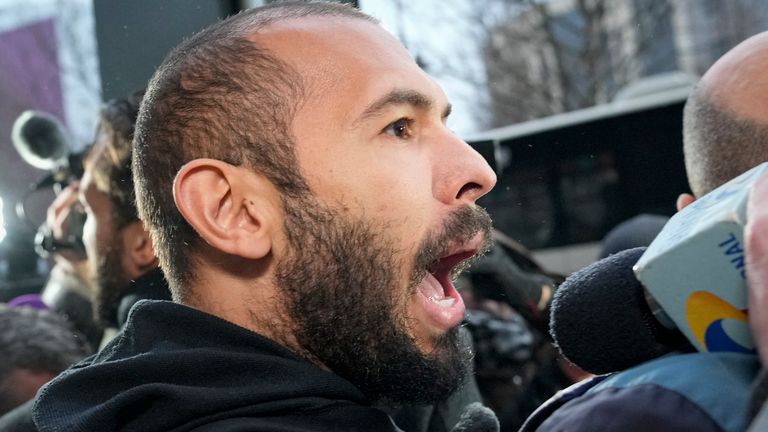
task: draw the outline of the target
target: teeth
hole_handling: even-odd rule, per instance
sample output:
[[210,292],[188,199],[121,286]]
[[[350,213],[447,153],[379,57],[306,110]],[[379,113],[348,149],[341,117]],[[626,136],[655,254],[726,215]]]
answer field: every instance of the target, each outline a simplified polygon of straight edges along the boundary
[[430,297],[430,300],[442,307],[447,308],[451,307],[455,304],[455,299],[450,297],[445,298],[441,299],[438,299],[434,297]]

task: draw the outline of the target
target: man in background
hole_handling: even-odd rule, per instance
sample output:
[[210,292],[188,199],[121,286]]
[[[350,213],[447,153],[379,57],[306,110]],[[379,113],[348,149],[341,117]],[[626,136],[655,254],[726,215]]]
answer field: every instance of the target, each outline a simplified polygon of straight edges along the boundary
[[131,166],[131,153],[134,128],[142,93],[137,93],[126,99],[118,99],[107,102],[102,109],[96,137],[84,160],[84,175],[77,186],[79,202],[86,216],[83,232],[83,238],[93,289],[92,301],[95,320],[107,327],[118,328],[122,327],[133,304],[142,299],[159,299],[170,300],[170,293],[159,267],[150,236],[137,216]]
[[81,231],[84,219],[84,215],[78,201],[78,179],[74,179],[70,184],[59,192],[53,202],[48,208],[46,216],[46,238],[52,239],[49,244],[53,265],[45,285],[39,297],[46,307],[65,317],[75,328],[85,336],[93,351],[97,350],[104,336],[104,326],[95,320],[91,301],[93,286],[90,279],[87,260],[81,237]]
[[[123,325],[133,304],[143,299],[170,300],[170,293],[157,261],[149,234],[137,216],[131,167],[131,153],[133,133],[142,93],[136,93],[128,98],[110,100],[101,108],[95,141],[86,152],[84,175],[80,181],[74,182],[62,191],[49,209],[48,222],[55,237],[60,238],[67,236],[68,212],[83,211],[86,217],[82,232],[82,240],[86,254],[85,260],[71,250],[58,250],[56,265],[62,272],[51,276],[54,284],[82,285],[89,294],[93,313],[89,318],[99,328],[113,329],[104,336],[110,339]],[[36,430],[31,422],[31,405],[25,405],[9,416],[0,420],[0,426],[14,430]],[[68,363],[48,376],[49,380],[72,363]],[[59,298],[69,290],[55,289]]]
[[[67,281],[69,285],[83,285],[77,290],[87,292],[93,314],[88,318],[100,328],[119,329],[125,321],[131,306],[141,298],[170,299],[170,293],[159,269],[149,235],[138,218],[135,202],[131,165],[131,149],[136,118],[143,92],[138,92],[125,99],[114,99],[105,103],[101,109],[95,138],[85,153],[83,177],[64,188],[49,208],[47,220],[55,239],[69,236],[70,219],[73,212],[82,212],[85,216],[81,238],[84,249],[82,256],[70,248],[59,248],[54,255],[59,272],[51,275],[51,284],[55,285]],[[51,297],[48,292],[67,291],[45,288],[43,300]]]
[[705,74],[691,92],[685,107],[683,120],[684,126],[683,135],[686,172],[692,194],[681,194],[678,200],[678,210],[733,178],[768,159],[768,75],[764,72],[768,66],[768,33],[761,33],[746,40],[721,57]]
[[[749,38],[727,53],[710,68],[693,91],[686,105],[684,119],[684,145],[687,174],[693,194],[682,194],[678,200],[678,210],[683,208],[721,184],[743,172],[768,160],[768,75],[764,72],[768,64],[768,31]],[[748,284],[750,289],[749,316],[751,327],[762,362],[763,368],[756,381],[750,414],[754,415],[763,406],[768,394],[768,375],[764,366],[768,360],[768,316],[764,313],[766,306],[765,259],[767,251],[763,240],[766,235],[765,228],[766,184],[764,180],[757,183],[750,198],[745,239]],[[756,422],[761,425],[753,425],[754,430],[763,430],[768,423],[768,411],[764,410]]]
[[61,191],[48,209],[46,223],[50,231],[54,266],[42,294],[42,299],[46,306],[65,316],[86,335],[94,350],[99,347],[105,329],[112,329],[107,338],[122,326],[133,303],[142,298],[170,299],[170,294],[159,270],[150,239],[137,215],[130,164],[133,133],[140,102],[143,91],[124,99],[114,99],[104,104],[100,112],[95,140],[86,150],[84,157],[85,172]]

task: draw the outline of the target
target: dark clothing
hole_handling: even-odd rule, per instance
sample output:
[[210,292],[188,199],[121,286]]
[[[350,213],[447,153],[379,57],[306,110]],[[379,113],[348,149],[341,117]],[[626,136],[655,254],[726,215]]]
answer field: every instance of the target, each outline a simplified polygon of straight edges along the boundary
[[41,390],[34,408],[34,421],[41,432],[56,431],[217,431],[397,431],[389,416],[374,407],[355,386],[331,372],[322,370],[300,358],[285,348],[248,330],[200,311],[167,301],[142,301],[135,305],[122,332],[99,353],[65,372]]
[[668,216],[644,213],[629,219],[617,225],[606,234],[602,241],[601,249],[598,258],[602,259],[618,252],[643,246],[649,246],[669,220]]
[[32,420],[32,410],[34,402],[34,399],[32,399],[4,414],[0,419],[0,432],[38,432]]
[[[116,321],[121,327],[125,324],[129,311],[134,304],[143,299],[170,300],[171,295],[161,270],[157,268],[132,281],[126,292],[125,296],[121,299],[117,312]],[[10,431],[17,432],[37,432],[32,419],[33,400],[28,402],[8,413],[0,418],[0,432]],[[63,306],[64,310],[71,314],[72,310],[81,312],[78,316],[81,321],[87,321],[92,323],[92,315],[89,301],[81,297],[72,290],[63,290],[59,289],[53,291],[56,295],[54,305]],[[99,340],[88,338],[95,348],[99,346]],[[98,337],[101,338],[103,329],[99,328]],[[94,323],[92,328],[96,328]]]
[[104,328],[95,322],[90,299],[78,292],[72,285],[83,283],[60,269],[51,273],[51,277],[45,287],[42,296],[50,309],[66,317],[75,329],[85,336],[86,340],[91,348],[91,352],[97,351],[104,333]]
[[747,424],[746,412],[751,383],[760,365],[756,355],[736,353],[693,353],[666,356],[618,373],[596,377],[568,388],[540,407],[526,422],[520,432],[543,431],[620,431],[624,432],[641,431],[663,432],[667,431],[728,432],[745,431]]
[[139,300],[171,300],[171,294],[164,276],[162,270],[158,267],[146,273],[131,283],[118,305],[116,321],[120,329],[123,327],[127,321],[130,310]]

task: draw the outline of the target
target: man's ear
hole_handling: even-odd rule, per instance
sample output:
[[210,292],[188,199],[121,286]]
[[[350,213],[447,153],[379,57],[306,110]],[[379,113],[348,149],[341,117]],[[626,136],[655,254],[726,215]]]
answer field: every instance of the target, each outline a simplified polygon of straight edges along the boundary
[[121,232],[123,254],[122,259],[123,267],[126,271],[129,278],[134,279],[157,267],[158,262],[149,232],[145,230],[141,221],[135,221],[124,227]]
[[175,204],[185,219],[209,245],[225,253],[249,259],[260,259],[269,254],[272,247],[272,238],[275,221],[275,199],[279,197],[272,183],[262,176],[248,169],[212,159],[196,159],[183,166],[177,174],[173,187]]
[[683,193],[678,196],[676,203],[677,211],[681,211],[682,210],[689,205],[693,203],[696,199],[693,195],[687,193]]

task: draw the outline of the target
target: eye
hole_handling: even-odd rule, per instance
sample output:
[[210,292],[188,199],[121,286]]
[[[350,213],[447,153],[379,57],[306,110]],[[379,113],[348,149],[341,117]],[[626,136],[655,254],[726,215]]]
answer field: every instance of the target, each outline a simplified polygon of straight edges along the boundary
[[408,118],[401,118],[388,125],[383,131],[385,133],[401,139],[406,139],[412,137],[412,128],[413,120]]

